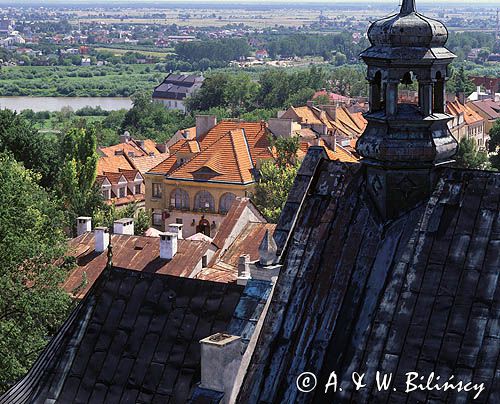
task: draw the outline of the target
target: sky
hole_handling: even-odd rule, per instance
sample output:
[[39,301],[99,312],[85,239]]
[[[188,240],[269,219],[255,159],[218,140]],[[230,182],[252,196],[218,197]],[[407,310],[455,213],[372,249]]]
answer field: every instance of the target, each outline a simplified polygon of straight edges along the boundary
[[[383,3],[388,4],[400,2],[402,0],[246,0],[242,1],[226,0],[196,0],[192,1],[186,0],[120,0],[120,3],[206,3],[231,3],[235,4],[256,3],[327,3],[331,4],[340,3],[364,3],[368,4]],[[500,8],[500,0],[417,0],[417,4],[427,4],[431,3],[436,4],[492,4],[498,4]],[[90,3],[94,4],[102,2],[99,0],[48,0],[47,3],[73,3],[71,4],[79,3],[81,4]],[[39,3],[38,1],[28,0],[17,0],[12,3]],[[102,0],[103,3],[112,2],[119,2],[114,0],[109,1]],[[0,1],[0,3],[6,3],[10,1]]]

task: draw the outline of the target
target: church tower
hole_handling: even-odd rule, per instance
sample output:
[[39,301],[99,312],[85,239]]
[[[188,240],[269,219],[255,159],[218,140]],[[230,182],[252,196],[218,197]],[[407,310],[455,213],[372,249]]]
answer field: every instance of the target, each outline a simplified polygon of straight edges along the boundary
[[[368,30],[368,36],[371,46],[359,55],[368,66],[367,78],[370,85],[369,97],[370,109],[366,116],[368,126],[356,145],[365,165],[368,190],[384,219],[394,219],[429,197],[435,184],[435,168],[451,161],[457,149],[457,144],[446,124],[452,118],[445,113],[446,93],[446,81],[448,77],[448,66],[456,56],[444,47],[448,37],[448,31],[442,23],[419,14],[416,10],[415,0],[403,0],[400,13],[374,22]],[[418,102],[402,102],[398,92],[404,85],[418,91]]]

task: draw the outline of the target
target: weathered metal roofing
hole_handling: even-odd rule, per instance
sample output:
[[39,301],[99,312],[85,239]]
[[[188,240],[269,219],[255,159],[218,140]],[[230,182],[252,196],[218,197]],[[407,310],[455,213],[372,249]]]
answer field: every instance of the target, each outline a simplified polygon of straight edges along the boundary
[[121,268],[113,268],[102,273],[90,292],[79,304],[25,377],[0,397],[0,404],[49,403],[167,403],[185,403],[200,380],[200,340],[217,332],[225,332],[243,291],[241,286],[217,283],[165,275],[132,271]]
[[[475,393],[436,390],[405,393],[405,372],[416,371],[426,376],[434,371],[444,381],[453,374],[456,380],[484,383],[486,388],[476,402],[500,402],[500,346],[499,342],[500,284],[500,173],[454,169],[435,169],[438,181],[430,198],[397,220],[383,222],[366,191],[365,166],[308,158],[313,174],[296,181],[296,190],[301,183],[301,195],[291,195],[289,220],[295,222],[287,229],[284,262],[261,333],[238,399],[240,403],[345,402],[369,403],[444,402],[469,402]],[[312,393],[300,393],[296,386],[296,377],[307,370],[318,376],[318,387]],[[395,382],[388,391],[377,392],[374,380],[375,371],[394,374]],[[331,371],[336,371],[343,392],[324,394],[324,388]],[[366,388],[355,392],[351,378],[352,372],[365,373]],[[285,229],[281,219],[277,231]]]
[[[149,272],[188,277],[192,277],[203,256],[207,254],[210,245],[208,241],[178,240],[178,250],[172,260],[161,259],[159,255],[160,241],[159,237],[132,236],[115,234],[110,237],[113,248],[113,262],[115,266],[142,272]],[[107,258],[106,252],[100,253],[95,252],[95,238],[93,232],[87,232],[69,241],[69,254],[77,258],[77,267],[71,273],[63,286],[69,293],[74,293],[79,297],[83,296],[97,279],[106,266]]]

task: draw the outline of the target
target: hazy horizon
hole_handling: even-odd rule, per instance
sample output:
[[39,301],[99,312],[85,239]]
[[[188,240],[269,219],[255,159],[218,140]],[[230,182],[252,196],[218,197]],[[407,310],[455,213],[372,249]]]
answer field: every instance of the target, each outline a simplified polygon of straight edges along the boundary
[[[107,1],[91,0],[27,0],[3,1],[0,0],[0,4],[38,4],[42,3],[47,4],[55,4],[59,3],[64,4],[97,4],[122,3],[169,4],[175,3],[194,4],[214,3],[213,4],[221,3],[239,5],[254,3],[261,4],[275,3],[278,4],[285,4],[321,3],[336,4],[365,3],[368,5],[373,4],[398,5],[398,0],[286,0],[248,0],[235,2],[231,0],[196,0],[192,1],[182,0],[105,0]],[[417,6],[420,4],[466,4],[472,6],[480,4],[499,4],[499,0],[474,0],[474,4],[471,4],[471,0],[417,0]],[[401,0],[399,0],[399,4],[401,4]]]

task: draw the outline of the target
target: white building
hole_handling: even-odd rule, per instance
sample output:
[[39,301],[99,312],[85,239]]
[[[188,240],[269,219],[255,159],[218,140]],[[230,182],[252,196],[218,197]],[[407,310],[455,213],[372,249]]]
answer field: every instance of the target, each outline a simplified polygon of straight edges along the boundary
[[182,112],[186,112],[185,102],[185,98],[191,95],[200,88],[204,80],[204,76],[176,74],[170,73],[159,86],[155,87],[152,98],[155,101],[161,102],[167,109],[181,110]]

